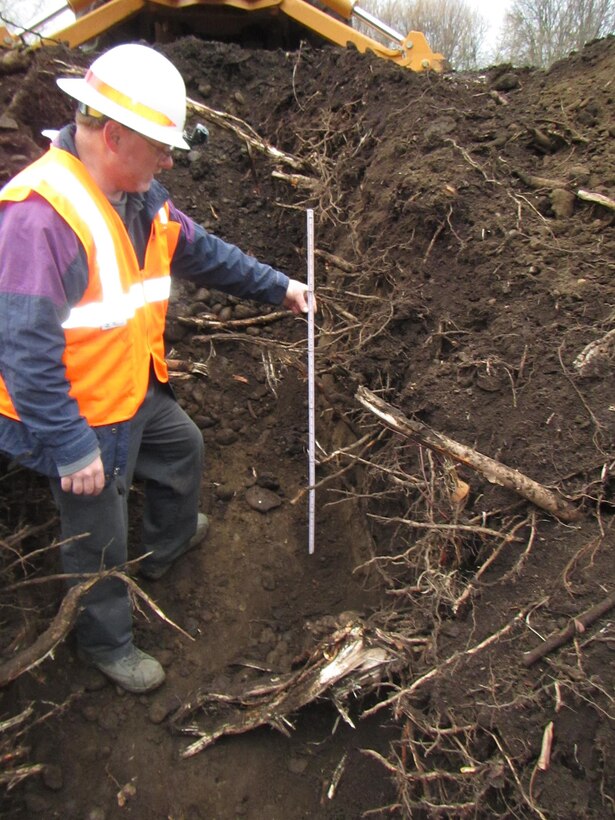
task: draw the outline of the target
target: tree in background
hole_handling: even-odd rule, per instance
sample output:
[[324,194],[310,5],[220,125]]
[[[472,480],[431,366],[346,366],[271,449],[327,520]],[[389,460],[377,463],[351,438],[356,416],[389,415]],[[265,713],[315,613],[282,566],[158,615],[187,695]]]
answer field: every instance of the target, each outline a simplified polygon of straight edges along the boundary
[[59,1],[54,3],[49,0],[20,0],[20,2],[15,2],[15,0],[0,0],[0,16],[6,26],[6,23],[18,26],[24,26],[34,19],[44,15],[49,8],[53,8],[60,5]]
[[505,15],[501,41],[498,54],[502,59],[521,65],[547,67],[556,60],[566,57],[571,51],[580,49],[589,41],[607,35],[615,30],[615,0],[513,0],[511,8]]
[[[470,70],[478,67],[482,48],[487,30],[487,24],[480,14],[469,6],[464,0],[362,0],[361,7],[403,35],[413,30],[423,32],[433,52],[441,52],[452,67],[458,70]],[[376,38],[372,29],[360,23],[357,28]]]

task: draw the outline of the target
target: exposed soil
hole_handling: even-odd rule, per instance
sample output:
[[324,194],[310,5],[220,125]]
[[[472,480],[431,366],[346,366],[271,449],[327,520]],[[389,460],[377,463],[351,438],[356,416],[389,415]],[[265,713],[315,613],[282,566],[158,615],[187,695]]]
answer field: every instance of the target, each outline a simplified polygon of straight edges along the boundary
[[[261,140],[302,161],[296,169],[253,147],[213,116],[200,113],[210,132],[209,145],[181,159],[165,181],[179,206],[215,233],[300,279],[306,276],[306,207],[315,209],[317,315],[317,440],[327,454],[353,446],[317,467],[315,553],[308,555],[307,477],[306,322],[291,316],[246,328],[207,323],[214,313],[224,320],[263,315],[263,310],[204,290],[177,287],[168,332],[170,358],[205,365],[205,375],[176,372],[173,379],[179,399],[202,427],[208,453],[202,504],[213,523],[204,547],[181,560],[163,580],[142,587],[190,638],[160,620],[144,602],[136,619],[137,642],[165,663],[169,678],[161,691],[141,698],[122,694],[76,662],[71,639],[0,692],[2,720],[33,706],[26,734],[15,739],[5,727],[2,741],[18,751],[1,766],[44,764],[4,795],[5,816],[80,818],[356,818],[361,816],[605,818],[615,809],[614,667],[615,629],[610,610],[529,667],[523,655],[614,592],[612,513],[615,411],[610,348],[582,371],[574,362],[586,346],[614,328],[613,252],[615,39],[598,41],[546,72],[494,67],[480,75],[420,76],[351,50],[305,47],[299,52],[259,51],[185,38],[162,47],[182,72],[192,99],[247,123]],[[267,726],[222,738],[191,758],[181,757],[192,738],[178,731],[203,718],[198,709],[179,722],[176,711],[204,689],[239,694],[269,670],[279,675],[298,669],[317,642],[348,622],[363,625],[371,641],[396,657],[380,684],[365,683],[347,703],[354,730],[326,696],[294,712],[288,737]],[[57,48],[28,55],[22,66],[3,66],[0,177],[4,181],[44,148],[43,127],[59,127],[71,117],[71,105],[55,87],[54,78],[93,56]],[[387,430],[354,396],[362,384],[407,416],[536,480],[580,510],[578,521],[566,522],[444,455]],[[5,468],[1,484],[4,585],[55,573],[53,550],[23,563],[14,558],[53,543],[58,531],[42,478]],[[63,591],[57,581],[3,591],[2,644],[5,659],[32,642],[57,609]],[[551,758],[538,768],[545,729],[553,723]],[[134,555],[138,554],[139,486],[134,487]],[[576,195],[580,189],[609,198],[601,205]],[[346,761],[336,789],[327,794],[341,759]]]

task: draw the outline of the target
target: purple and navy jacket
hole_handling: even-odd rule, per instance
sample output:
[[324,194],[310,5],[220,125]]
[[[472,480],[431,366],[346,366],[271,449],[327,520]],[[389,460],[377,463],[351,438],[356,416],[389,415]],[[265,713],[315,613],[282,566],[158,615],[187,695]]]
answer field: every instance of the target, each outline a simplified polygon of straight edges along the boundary
[[[75,233],[46,200],[34,193],[23,202],[0,203],[0,370],[20,418],[20,422],[0,414],[0,451],[16,461],[49,476],[65,476],[88,465],[100,452],[107,478],[125,469],[130,422],[92,428],[80,414],[76,401],[70,395],[63,362],[65,339],[62,324],[72,307],[80,301],[88,282],[88,265],[85,250]],[[141,265],[154,216],[165,202],[169,203],[170,219],[181,224],[180,235],[171,266],[171,276],[242,298],[273,304],[281,304],[288,288],[289,277],[208,232],[174,206],[166,189],[156,180],[145,194],[127,194],[125,224]],[[54,140],[55,146],[77,155],[74,141],[75,125],[67,125]]]

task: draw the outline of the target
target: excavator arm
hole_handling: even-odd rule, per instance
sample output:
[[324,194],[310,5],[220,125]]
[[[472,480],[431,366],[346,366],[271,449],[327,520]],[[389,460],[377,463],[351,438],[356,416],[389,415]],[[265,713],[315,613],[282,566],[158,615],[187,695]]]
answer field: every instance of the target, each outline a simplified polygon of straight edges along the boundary
[[[149,13],[155,18],[157,13],[165,11],[177,14],[189,11],[194,15],[200,11],[205,15],[215,9],[235,9],[248,13],[253,12],[277,14],[281,13],[326,39],[343,47],[353,44],[360,52],[369,51],[414,71],[430,70],[442,71],[444,62],[443,55],[432,52],[423,33],[414,31],[403,36],[356,5],[356,0],[321,0],[336,16],[316,7],[306,0],[105,0],[68,0],[64,7],[37,24],[36,30],[45,31],[41,41],[47,45],[61,41],[73,49],[97,37],[141,12]],[[392,43],[388,46],[352,27],[351,20],[357,17]],[[61,12],[71,9],[77,18],[65,27],[55,29],[52,22]]]

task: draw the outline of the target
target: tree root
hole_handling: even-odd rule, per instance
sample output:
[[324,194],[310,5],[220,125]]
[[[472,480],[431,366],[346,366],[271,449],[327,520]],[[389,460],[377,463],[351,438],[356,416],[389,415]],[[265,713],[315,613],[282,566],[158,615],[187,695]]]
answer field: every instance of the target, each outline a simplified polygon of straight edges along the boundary
[[414,419],[408,419],[398,410],[361,385],[356,394],[357,400],[379,418],[391,429],[435,451],[448,456],[480,473],[490,482],[513,490],[531,502],[565,522],[573,522],[579,520],[583,515],[582,511],[557,494],[517,470],[508,467],[430,428],[426,425]]
[[615,606],[615,591],[590,609],[570,621],[566,627],[546,640],[543,644],[524,654],[522,661],[525,667],[529,667],[545,656],[571,639],[576,635],[581,634],[592,624]]
[[[175,727],[185,734],[199,737],[181,753],[184,758],[193,756],[209,746],[222,736],[243,733],[267,724],[287,735],[291,715],[302,707],[331,691],[331,697],[344,719],[348,720],[343,703],[349,694],[357,691],[369,681],[374,686],[395,657],[390,649],[377,646],[360,623],[350,623],[319,644],[311,653],[305,665],[299,671],[253,687],[239,695],[205,692],[198,694],[194,703],[187,703],[179,709],[173,719]],[[195,712],[205,712],[204,718],[208,723],[207,729],[196,726],[193,719]],[[191,718],[189,725],[181,726],[187,718]]]
[[573,363],[576,370],[583,376],[592,375],[602,366],[610,363],[615,353],[615,328],[600,338],[591,342],[578,354]]
[[232,132],[245,141],[250,148],[254,148],[266,155],[271,159],[282,164],[290,167],[297,171],[309,169],[309,165],[306,161],[285,153],[271,145],[261,137],[245,122],[231,114],[213,109],[188,97],[187,104],[188,109],[197,113],[214,123]]
[[[32,644],[0,665],[0,688],[10,683],[26,672],[34,668],[44,661],[68,635],[78,617],[80,601],[92,588],[95,584],[104,579],[113,577],[125,582],[133,593],[144,600],[161,619],[178,630],[189,640],[194,639],[167,617],[149,596],[127,574],[114,570],[92,576],[70,588],[64,597],[57,613],[46,630],[34,640]],[[67,576],[50,576],[36,580],[40,582],[54,580]],[[15,585],[11,589],[34,583],[26,581]]]

